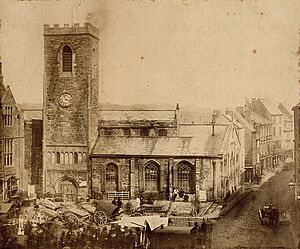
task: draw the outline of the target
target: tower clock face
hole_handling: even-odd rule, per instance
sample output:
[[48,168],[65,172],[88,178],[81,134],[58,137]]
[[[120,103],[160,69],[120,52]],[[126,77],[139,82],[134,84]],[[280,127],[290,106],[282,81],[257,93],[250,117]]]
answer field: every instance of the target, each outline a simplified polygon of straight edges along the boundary
[[73,99],[71,94],[69,92],[65,92],[61,94],[59,100],[59,104],[63,107],[67,107],[71,106],[72,102],[72,98]]

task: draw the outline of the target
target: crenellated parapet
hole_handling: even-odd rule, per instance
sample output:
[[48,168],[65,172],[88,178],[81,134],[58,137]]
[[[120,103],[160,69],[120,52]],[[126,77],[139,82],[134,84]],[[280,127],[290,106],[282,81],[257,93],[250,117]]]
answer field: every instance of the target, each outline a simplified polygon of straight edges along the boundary
[[96,27],[89,23],[84,23],[84,25],[82,27],[79,23],[75,23],[74,25],[65,24],[62,26],[61,26],[58,24],[54,24],[53,28],[52,26],[51,28],[49,24],[45,24],[44,27],[44,36],[48,36],[55,35],[55,36],[60,35],[68,35],[77,34],[75,35],[82,34],[88,34],[93,36],[99,39],[99,31]]

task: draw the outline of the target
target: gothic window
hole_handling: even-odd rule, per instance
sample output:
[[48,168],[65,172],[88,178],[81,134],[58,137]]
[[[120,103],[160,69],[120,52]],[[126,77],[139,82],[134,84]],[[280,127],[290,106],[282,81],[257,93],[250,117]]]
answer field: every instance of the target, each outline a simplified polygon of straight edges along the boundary
[[178,188],[184,190],[184,192],[188,193],[192,193],[193,191],[193,178],[192,165],[186,162],[183,162],[179,164],[177,173],[178,175]]
[[117,165],[113,164],[115,163],[111,163],[107,165],[105,169],[105,190],[108,191],[117,191],[118,189],[118,172]]
[[140,130],[140,136],[143,137],[148,137],[149,135],[149,129],[145,128],[144,128]]
[[63,48],[62,55],[62,71],[65,72],[72,72],[72,52],[71,48],[67,45],[66,44]]
[[159,166],[157,163],[153,162],[148,162],[145,166],[145,191],[158,191],[159,189]]
[[158,132],[158,136],[167,136],[167,130],[165,129],[160,129]]

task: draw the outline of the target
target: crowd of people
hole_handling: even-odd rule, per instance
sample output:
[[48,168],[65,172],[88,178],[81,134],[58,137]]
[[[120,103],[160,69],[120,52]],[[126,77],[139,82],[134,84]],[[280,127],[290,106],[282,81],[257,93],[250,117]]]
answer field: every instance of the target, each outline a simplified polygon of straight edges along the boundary
[[40,249],[114,249],[119,249],[123,248],[130,249],[142,248],[140,241],[140,236],[142,231],[138,228],[131,228],[125,227],[123,228],[117,225],[113,225],[108,228],[106,227],[101,228],[99,227],[89,226],[80,229],[75,232],[71,230],[63,231],[59,234],[57,229],[54,228],[53,224],[49,223],[44,224],[35,229],[34,230],[28,221],[25,226],[25,236],[22,236],[23,240],[22,241],[18,240],[19,237],[10,233],[4,226],[0,226],[0,239],[1,249],[33,249],[31,248]]

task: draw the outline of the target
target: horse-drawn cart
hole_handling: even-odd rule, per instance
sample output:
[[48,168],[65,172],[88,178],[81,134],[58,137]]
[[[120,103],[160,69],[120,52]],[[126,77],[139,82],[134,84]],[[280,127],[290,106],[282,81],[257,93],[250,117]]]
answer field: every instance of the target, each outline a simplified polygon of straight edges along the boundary
[[259,209],[258,212],[259,218],[261,222],[262,226],[264,223],[264,218],[268,218],[269,220],[269,224],[276,226],[278,224],[290,224],[290,218],[288,214],[285,210],[279,209],[275,207],[270,204],[270,205],[264,207]]
[[109,221],[114,221],[116,217],[120,214],[120,209],[119,207],[104,201],[94,201],[93,204],[87,203],[81,203],[70,207],[64,210],[64,216],[66,217],[66,221],[67,225],[73,229],[77,228],[85,221],[89,220],[100,226],[105,225]]

